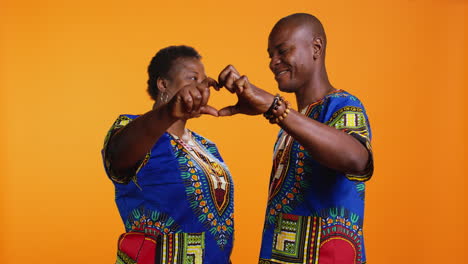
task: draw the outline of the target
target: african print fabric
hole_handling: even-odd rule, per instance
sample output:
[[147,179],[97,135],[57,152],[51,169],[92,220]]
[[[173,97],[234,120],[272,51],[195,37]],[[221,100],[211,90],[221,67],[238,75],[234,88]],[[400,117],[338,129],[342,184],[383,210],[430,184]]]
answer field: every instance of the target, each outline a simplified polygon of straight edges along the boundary
[[126,232],[120,239],[116,263],[228,263],[232,249],[234,228],[233,209],[233,183],[230,173],[214,143],[190,130],[191,142],[187,144],[175,136],[168,133],[163,134],[145,157],[128,172],[119,174],[112,169],[112,162],[106,156],[107,143],[114,133],[139,116],[122,115],[115,121],[106,138],[103,151],[104,164],[108,175],[115,185],[115,200],[125,227]]
[[363,234],[364,200],[365,192],[365,181],[369,180],[373,172],[373,164],[371,144],[371,130],[365,110],[361,102],[354,96],[342,90],[337,90],[307,107],[301,113],[317,121],[328,125],[351,135],[366,147],[370,155],[369,162],[365,172],[359,175],[345,174],[322,166],[312,158],[313,154],[308,151],[283,130],[280,131],[274,150],[273,162],[263,236],[259,263],[317,263],[324,264],[331,263],[338,264],[365,263],[366,259],[365,254]]
[[202,264],[204,252],[204,233],[174,233],[166,234],[154,237],[137,232],[128,232],[120,236],[118,244],[118,251],[116,264],[163,264],[167,263],[174,264],[178,263],[195,264]]

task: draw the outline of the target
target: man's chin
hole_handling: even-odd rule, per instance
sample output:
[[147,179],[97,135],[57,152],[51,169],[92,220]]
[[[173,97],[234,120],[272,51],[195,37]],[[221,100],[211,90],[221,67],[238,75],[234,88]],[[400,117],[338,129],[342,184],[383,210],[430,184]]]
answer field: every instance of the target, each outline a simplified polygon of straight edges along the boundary
[[295,90],[294,86],[293,86],[289,84],[278,83],[278,89],[282,92],[291,93],[295,92]]

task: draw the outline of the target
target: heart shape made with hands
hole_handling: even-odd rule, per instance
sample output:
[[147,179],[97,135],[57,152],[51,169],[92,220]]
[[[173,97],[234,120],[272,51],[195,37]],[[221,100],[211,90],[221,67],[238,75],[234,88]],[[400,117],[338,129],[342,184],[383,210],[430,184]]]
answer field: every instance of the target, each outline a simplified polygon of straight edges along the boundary
[[[274,96],[250,83],[247,77],[243,75],[241,76],[238,72],[232,65],[229,65],[219,74],[218,81],[208,77],[200,83],[194,86],[189,86],[185,89],[180,90],[177,98],[179,111],[186,111],[190,117],[198,117],[203,114],[207,114],[218,117],[221,116],[231,116],[236,114],[257,115],[261,114],[267,111],[273,101]],[[207,103],[211,95],[211,87],[218,91],[224,88],[230,92],[237,95],[238,100],[236,104],[223,107],[218,110]]]
[[237,114],[256,115],[264,113],[268,108],[273,100],[273,95],[272,95],[250,83],[246,75],[241,75],[234,66],[228,64],[220,73],[218,77],[218,82],[217,82],[210,78],[214,88],[218,91],[223,87],[231,93],[236,94],[238,98],[238,100],[236,104],[224,107],[217,111],[218,116],[231,116]]

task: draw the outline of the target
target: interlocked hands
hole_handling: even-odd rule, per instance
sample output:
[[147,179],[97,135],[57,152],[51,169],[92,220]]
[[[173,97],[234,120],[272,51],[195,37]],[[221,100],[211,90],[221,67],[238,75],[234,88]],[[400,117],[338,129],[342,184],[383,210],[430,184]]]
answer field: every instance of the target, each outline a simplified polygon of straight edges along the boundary
[[[181,88],[168,104],[172,117],[179,119],[187,119],[199,117],[203,114],[208,114],[214,116],[229,116],[237,114],[258,115],[267,111],[273,100],[274,96],[250,83],[248,79],[245,75],[241,75],[232,65],[228,65],[219,75],[217,83],[214,79],[207,77],[202,83],[192,83]],[[228,91],[237,95],[239,101],[234,105],[225,107],[218,110],[208,104],[210,93],[210,87],[214,88],[218,91],[224,86]]]

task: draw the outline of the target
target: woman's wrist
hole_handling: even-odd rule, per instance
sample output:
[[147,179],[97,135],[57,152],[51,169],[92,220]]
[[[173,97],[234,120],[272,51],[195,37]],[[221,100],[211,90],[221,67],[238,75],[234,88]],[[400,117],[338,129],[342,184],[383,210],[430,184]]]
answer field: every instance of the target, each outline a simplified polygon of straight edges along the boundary
[[162,128],[164,131],[169,127],[175,122],[179,119],[178,118],[173,116],[168,106],[166,105],[159,107],[148,112],[147,115],[147,128],[151,131],[158,131]]

